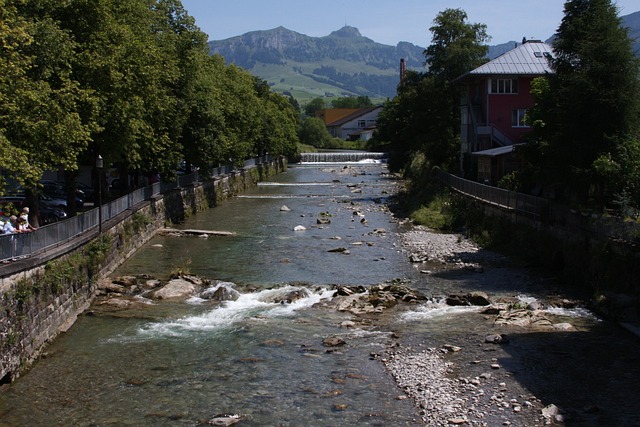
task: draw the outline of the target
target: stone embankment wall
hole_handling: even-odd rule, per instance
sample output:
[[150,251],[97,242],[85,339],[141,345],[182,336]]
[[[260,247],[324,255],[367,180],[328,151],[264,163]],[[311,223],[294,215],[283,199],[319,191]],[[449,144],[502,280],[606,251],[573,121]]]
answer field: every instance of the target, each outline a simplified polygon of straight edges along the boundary
[[95,296],[98,279],[111,273],[154,235],[156,231],[167,223],[179,223],[191,215],[214,206],[223,200],[256,185],[259,181],[284,171],[286,167],[286,159],[280,158],[274,161],[238,171],[154,197],[104,224],[100,236],[96,230],[91,236],[81,236],[63,247],[30,258],[21,271],[8,275],[2,275],[0,285],[0,386],[12,382],[40,356],[50,342],[73,325],[78,315],[88,308]]

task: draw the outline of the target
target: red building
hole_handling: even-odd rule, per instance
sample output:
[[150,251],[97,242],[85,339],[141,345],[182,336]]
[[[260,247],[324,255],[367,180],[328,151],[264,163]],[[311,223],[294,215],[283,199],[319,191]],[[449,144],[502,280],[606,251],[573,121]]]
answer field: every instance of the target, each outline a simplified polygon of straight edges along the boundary
[[456,79],[455,83],[463,87],[461,99],[461,170],[465,175],[475,177],[480,181],[495,184],[499,178],[517,168],[517,162],[513,153],[513,145],[523,142],[529,128],[524,122],[526,111],[534,105],[531,93],[531,83],[533,79],[552,72],[548,61],[553,55],[551,46],[538,40],[530,40]]

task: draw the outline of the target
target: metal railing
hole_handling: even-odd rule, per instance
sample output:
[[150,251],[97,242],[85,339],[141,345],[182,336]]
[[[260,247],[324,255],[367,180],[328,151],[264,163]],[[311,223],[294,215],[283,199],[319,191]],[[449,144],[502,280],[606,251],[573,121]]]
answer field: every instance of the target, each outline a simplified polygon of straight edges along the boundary
[[466,195],[505,209],[513,211],[520,215],[541,221],[549,218],[550,211],[549,200],[496,187],[464,179],[437,169],[436,173],[439,180],[457,191]]
[[[0,235],[0,262],[22,258],[67,242],[89,231],[95,230],[100,224],[100,219],[104,223],[142,202],[150,199],[156,195],[168,192],[181,187],[186,187],[199,183],[202,177],[197,171],[190,174],[178,176],[175,182],[161,182],[140,188],[104,204],[99,208],[94,208],[67,219],[46,225],[27,233],[19,233],[7,235]],[[236,168],[229,166],[221,166],[213,169],[212,173],[204,178],[211,179],[232,173]],[[273,160],[273,156],[266,155],[260,157],[249,159],[244,162],[244,168],[250,168]],[[97,210],[101,208],[101,216]]]
[[438,179],[446,185],[462,194],[503,209],[515,212],[517,215],[542,222],[555,224],[569,231],[602,239],[603,238],[626,242],[636,245],[640,245],[640,224],[636,221],[626,221],[622,218],[589,213],[588,211],[581,212],[569,209],[565,206],[551,200],[490,186],[461,178],[438,169],[436,173]]

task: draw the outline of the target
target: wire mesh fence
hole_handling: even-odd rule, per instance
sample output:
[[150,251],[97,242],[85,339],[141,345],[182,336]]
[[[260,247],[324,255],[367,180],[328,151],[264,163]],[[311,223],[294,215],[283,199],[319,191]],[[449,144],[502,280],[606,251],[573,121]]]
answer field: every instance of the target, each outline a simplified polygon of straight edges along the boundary
[[[84,233],[94,230],[102,224],[129,209],[159,194],[165,193],[181,187],[186,187],[194,185],[204,178],[211,179],[230,174],[238,169],[232,166],[220,166],[213,169],[211,173],[203,177],[198,171],[185,175],[178,176],[175,181],[153,183],[148,186],[136,189],[118,198],[64,220],[43,226],[29,232],[4,235],[0,234],[0,262],[22,258],[69,241]],[[266,155],[246,160],[243,168],[250,168],[273,160],[274,156]]]

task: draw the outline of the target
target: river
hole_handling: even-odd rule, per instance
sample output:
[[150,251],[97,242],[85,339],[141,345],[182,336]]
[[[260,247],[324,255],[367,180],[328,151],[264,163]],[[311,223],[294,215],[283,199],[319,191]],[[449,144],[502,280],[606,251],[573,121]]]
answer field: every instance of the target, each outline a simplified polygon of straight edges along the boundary
[[[481,338],[492,328],[477,310],[432,303],[402,309],[346,327],[355,315],[325,308],[334,295],[331,284],[369,285],[401,281],[430,296],[469,292],[481,286],[494,297],[544,298],[550,292],[547,282],[498,261],[481,273],[465,269],[426,275],[425,268],[441,269],[437,264],[417,269],[409,261],[398,234],[407,228],[391,215],[386,204],[400,184],[379,161],[349,163],[292,164],[286,172],[214,208],[191,217],[176,227],[235,232],[235,236],[197,237],[156,236],[112,275],[119,276],[147,274],[163,280],[178,269],[216,280],[239,294],[239,299],[219,305],[195,296],[186,302],[144,301],[143,307],[110,313],[93,307],[51,345],[40,360],[0,396],[0,426],[171,426],[224,425],[239,419],[242,426],[394,426],[425,425],[414,402],[405,396],[377,356],[399,339],[406,348],[425,348],[450,343],[468,349],[452,361],[466,367],[471,361],[480,376],[483,362],[500,361],[511,369],[494,375],[496,388],[507,382],[513,395],[529,397],[537,413],[485,411],[484,425],[532,425],[539,420],[539,408],[553,400],[566,405],[571,389],[556,383],[566,376],[539,372],[531,366],[546,367],[539,352],[528,352],[544,341],[516,341],[511,350],[484,346]],[[602,322],[585,311],[559,312],[561,319],[571,319],[582,332],[601,327]],[[324,337],[340,336],[347,344],[333,349],[323,346]],[[555,338],[546,344],[567,358],[574,355]],[[304,296],[291,304],[278,303],[278,297],[296,291]],[[551,392],[544,394],[549,377]]]

